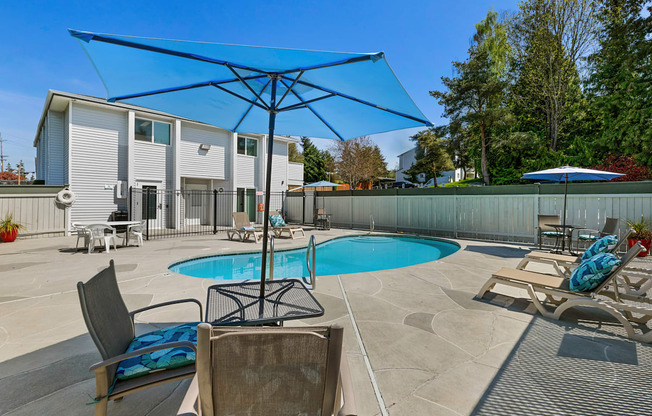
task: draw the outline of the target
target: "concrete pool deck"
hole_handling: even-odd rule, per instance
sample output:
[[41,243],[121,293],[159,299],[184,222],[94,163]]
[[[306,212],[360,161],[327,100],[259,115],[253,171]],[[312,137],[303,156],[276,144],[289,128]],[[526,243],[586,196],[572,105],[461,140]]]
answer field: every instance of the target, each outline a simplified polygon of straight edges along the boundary
[[[352,371],[359,415],[420,415],[645,414],[652,408],[652,346],[627,340],[621,326],[603,315],[581,311],[566,314],[563,321],[550,321],[536,314],[524,291],[501,286],[481,301],[473,297],[491,273],[503,266],[514,267],[531,247],[469,240],[454,240],[462,247],[457,253],[433,262],[397,269],[318,278],[315,295],[327,311],[323,317],[302,321],[289,321],[287,325],[339,324],[345,328],[345,348]],[[74,252],[75,237],[20,240],[11,244],[0,244],[0,415],[93,415],[93,406],[86,406],[95,392],[94,379],[87,367],[100,359],[82,320],[75,284],[87,280],[114,258],[123,297],[130,309],[179,298],[194,297],[205,303],[206,291],[212,280],[173,275],[166,267],[179,258],[260,249],[260,244],[227,241],[224,231],[214,235],[147,241],[143,247],[120,248],[108,254]],[[127,396],[119,403],[109,402],[109,415],[175,415],[189,381],[171,383]],[[175,323],[197,320],[196,307],[180,305],[142,313],[136,319],[138,334]],[[352,230],[309,231],[320,242],[336,236],[362,234]],[[308,239],[276,239],[276,249],[306,246]],[[649,268],[649,260],[640,263]]]

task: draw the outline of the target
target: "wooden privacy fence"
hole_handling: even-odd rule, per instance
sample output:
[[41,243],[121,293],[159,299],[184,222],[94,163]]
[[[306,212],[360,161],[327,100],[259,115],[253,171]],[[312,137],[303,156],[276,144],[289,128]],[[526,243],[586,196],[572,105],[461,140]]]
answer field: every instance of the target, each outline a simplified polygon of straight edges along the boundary
[[[561,214],[563,209],[563,184],[534,184],[492,187],[403,189],[364,191],[345,191],[317,192],[315,196],[303,197],[301,193],[288,193],[287,214],[289,219],[297,221],[302,218],[304,206],[301,201],[310,199],[310,214],[305,214],[305,222],[312,222],[312,205],[326,210],[331,216],[332,226],[369,229],[372,217],[377,230],[393,231],[453,237],[522,242],[535,242],[537,218],[539,214]],[[629,183],[573,183],[568,185],[568,203],[567,224],[600,230],[603,226],[607,217],[619,218],[619,234],[626,230],[625,220],[644,217],[652,220],[652,182],[633,182]]]
[[55,203],[55,198],[58,192],[62,190],[64,186],[40,186],[29,185],[25,186],[0,186],[0,220],[8,214],[13,214],[14,221],[24,225],[26,229],[19,232],[19,237],[27,237],[60,236],[65,235],[67,229],[68,215],[68,209]]

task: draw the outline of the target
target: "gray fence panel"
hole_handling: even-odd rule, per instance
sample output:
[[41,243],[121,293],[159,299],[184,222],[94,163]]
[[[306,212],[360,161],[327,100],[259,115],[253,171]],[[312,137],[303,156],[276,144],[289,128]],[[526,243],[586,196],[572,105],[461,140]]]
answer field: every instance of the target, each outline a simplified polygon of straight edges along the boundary
[[45,193],[38,193],[34,194],[24,193],[19,194],[4,194],[0,195],[0,218],[4,218],[8,214],[12,214],[14,221],[19,223],[25,226],[26,230],[19,231],[19,236],[26,237],[60,236],[65,235],[67,226],[67,209],[62,206],[55,203],[56,193],[49,194]]

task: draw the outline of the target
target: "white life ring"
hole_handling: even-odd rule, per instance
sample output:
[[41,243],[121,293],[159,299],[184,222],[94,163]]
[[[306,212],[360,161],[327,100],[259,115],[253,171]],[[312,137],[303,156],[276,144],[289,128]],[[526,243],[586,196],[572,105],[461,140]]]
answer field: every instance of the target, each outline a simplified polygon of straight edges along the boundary
[[63,189],[65,190],[62,190],[57,194],[56,201],[61,204],[66,206],[70,206],[74,203],[76,198],[75,194],[71,191],[67,189]]

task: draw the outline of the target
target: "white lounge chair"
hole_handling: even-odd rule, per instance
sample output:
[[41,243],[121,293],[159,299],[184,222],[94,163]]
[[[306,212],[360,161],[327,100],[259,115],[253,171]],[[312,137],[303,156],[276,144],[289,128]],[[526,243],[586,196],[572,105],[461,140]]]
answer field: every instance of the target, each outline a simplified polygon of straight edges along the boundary
[[245,212],[235,212],[232,214],[235,225],[235,229],[227,231],[227,236],[231,241],[236,235],[241,241],[245,241],[252,237],[256,243],[262,241],[263,235],[263,229],[252,226],[252,225],[249,219],[249,214]]

